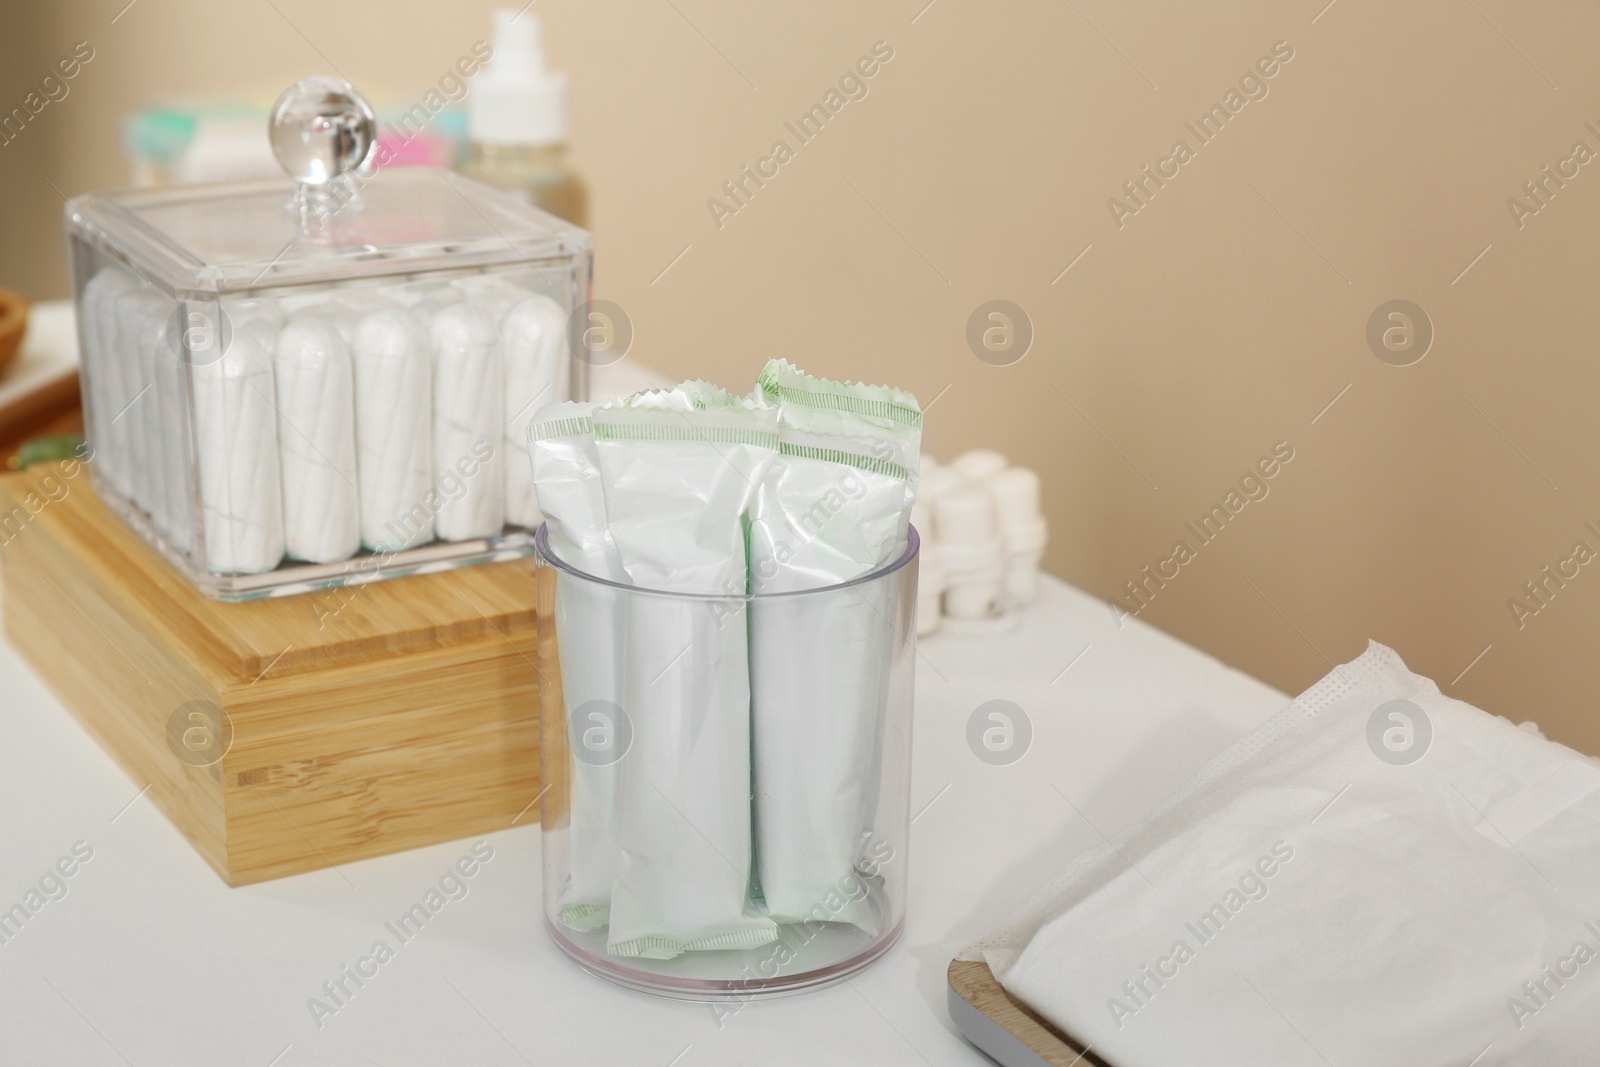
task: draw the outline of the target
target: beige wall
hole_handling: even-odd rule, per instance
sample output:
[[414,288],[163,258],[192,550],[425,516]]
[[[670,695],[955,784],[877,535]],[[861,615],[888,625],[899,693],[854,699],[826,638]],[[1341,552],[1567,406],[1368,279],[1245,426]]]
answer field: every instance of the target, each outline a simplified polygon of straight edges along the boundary
[[[1600,382],[1591,317],[1600,257],[1600,162],[1588,165],[1519,229],[1506,201],[1581,140],[1600,151],[1600,73],[1590,56],[1600,12],[1573,1],[1541,5],[1537,16],[1507,1],[1299,3],[937,3],[752,5],[710,0],[616,4],[539,0],[557,62],[571,73],[576,162],[592,183],[600,293],[627,308],[638,331],[633,355],[672,373],[745,383],[769,355],[788,355],[823,373],[893,381],[937,401],[927,430],[933,455],[990,444],[1045,474],[1054,572],[1109,600],[1158,559],[1278,441],[1295,457],[1153,600],[1141,617],[1286,690],[1298,690],[1375,637],[1452,693],[1599,753],[1600,565],[1586,566],[1520,629],[1506,602],[1581,540],[1600,551],[1600,466],[1593,409]],[[54,57],[86,37],[98,52],[65,100],[0,155],[0,282],[52,296],[64,291],[55,196],[122,181],[115,118],[148,95],[229,83],[276,84],[334,65],[359,84],[423,85],[486,31],[488,3],[283,1],[267,3],[142,0],[111,25],[124,0],[20,8],[8,16],[0,83],[7,108]],[[1011,367],[980,363],[963,339],[969,313],[994,297],[1021,305],[1037,331],[1031,352]],[[1380,363],[1364,341],[1369,314],[1395,297],[1419,303],[1437,330],[1431,352],[1412,367]],[[880,39],[895,55],[814,142],[801,147],[784,128]],[[1210,145],[1184,128],[1281,39],[1295,54]],[[705,201],[783,138],[796,157],[719,229]],[[1196,157],[1119,229],[1106,200],[1184,138]]]

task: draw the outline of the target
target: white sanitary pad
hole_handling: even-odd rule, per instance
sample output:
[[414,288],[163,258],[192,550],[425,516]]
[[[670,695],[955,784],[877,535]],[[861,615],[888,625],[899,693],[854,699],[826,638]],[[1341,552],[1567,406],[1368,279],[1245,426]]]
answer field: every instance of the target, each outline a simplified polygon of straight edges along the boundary
[[[693,600],[640,593],[627,597],[625,700],[633,731],[633,745],[622,765],[620,853],[611,896],[607,951],[613,955],[669,958],[690,950],[752,947],[775,939],[777,927],[751,904],[750,713],[748,614],[742,600]],[[715,597],[746,592],[746,555],[741,518],[777,451],[776,412],[693,385],[594,410],[593,423],[611,534],[630,582],[650,589]]]
[[1409,672],[1391,649],[1374,644],[1209,764],[1155,815],[1079,858],[1035,895],[1004,928],[962,954],[986,960],[1008,990],[1118,1067],[1167,1065],[1429,1067],[1593,1064],[1600,991],[1600,769],[1581,755],[1441,694],[1432,682]]
[[[752,724],[758,880],[769,912],[778,922],[802,922],[821,910],[829,919],[854,923],[875,936],[879,931],[874,896],[864,892],[841,912],[823,904],[860,880],[856,870],[873,835],[879,788],[879,734],[887,691],[897,581],[818,594],[757,601],[751,619]],[[815,379],[780,360],[768,364],[759,386],[779,411],[780,454],[760,487],[750,519],[750,591],[765,594],[814,590],[855,580],[895,561],[906,549],[909,514],[915,491],[921,417],[915,398],[896,389]]]
[[[565,827],[545,825],[545,834],[566,832],[570,868],[561,901],[560,920],[575,929],[590,930],[607,924],[620,844],[620,786],[627,738],[622,713],[625,652],[626,594],[600,582],[574,580],[563,575],[557,578],[554,607],[569,746],[576,757],[571,763],[570,817]],[[536,481],[547,524],[547,548],[557,559],[583,573],[614,582],[628,581],[608,527],[592,418],[593,402],[567,402],[540,408],[528,427],[531,478]]]

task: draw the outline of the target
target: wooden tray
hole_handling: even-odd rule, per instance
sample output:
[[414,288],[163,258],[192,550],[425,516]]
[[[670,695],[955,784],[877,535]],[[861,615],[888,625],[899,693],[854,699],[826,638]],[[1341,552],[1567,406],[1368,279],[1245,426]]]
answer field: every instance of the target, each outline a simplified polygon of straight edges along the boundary
[[[538,821],[539,760],[536,612],[538,581],[531,558],[233,605],[206,599],[97,499],[85,464],[67,461],[0,476],[0,535],[6,637],[70,711],[131,776],[226,882],[239,885]],[[232,744],[208,750],[210,734],[230,729]]]
[[948,969],[948,1011],[965,1037],[1003,1067],[1110,1067],[1107,1063],[1006,992],[985,962],[953,960]]
[[0,463],[10,458],[27,438],[49,434],[82,432],[76,352],[75,323],[70,301],[35,304],[28,318],[27,331],[13,365],[0,370]]

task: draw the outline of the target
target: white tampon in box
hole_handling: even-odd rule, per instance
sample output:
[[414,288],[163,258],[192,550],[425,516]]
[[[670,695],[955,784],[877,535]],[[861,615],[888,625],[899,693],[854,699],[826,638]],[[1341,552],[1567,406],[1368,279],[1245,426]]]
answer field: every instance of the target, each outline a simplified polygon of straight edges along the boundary
[[360,490],[361,541],[367,548],[379,551],[399,551],[432,541],[434,534],[434,517],[425,500],[433,485],[433,359],[430,339],[416,319],[401,307],[376,310],[361,320],[354,334],[355,422]]
[[352,408],[353,374],[347,343],[332,321],[313,313],[292,318],[279,335],[273,359],[286,543],[290,558],[315,563],[331,563],[351,557],[359,548],[359,493],[356,482],[355,428]]
[[957,486],[961,480],[947,467],[941,466],[929,457],[923,456],[920,462],[918,495],[914,503],[910,521],[922,538],[917,596],[917,633],[920,638],[938,630],[942,613],[942,598],[948,582],[948,571],[941,553],[934,542],[936,528],[934,506],[936,499],[951,487],[951,478]]
[[434,317],[431,334],[434,356],[434,467],[438,506],[435,522],[437,536],[449,542],[497,535],[505,522],[505,499],[500,445],[504,426],[503,356],[498,333],[491,315],[463,302],[443,309]]
[[542,520],[530,465],[516,460],[528,443],[528,428],[536,411],[568,395],[570,370],[567,358],[567,316],[560,306],[545,296],[524,296],[507,310],[500,321],[504,380],[504,447],[508,460],[504,465],[506,522],[534,530]]
[[390,166],[370,107],[346,82],[318,77],[294,85],[275,105],[268,133],[287,175],[281,179],[87,194],[69,202],[66,218],[79,323],[85,413],[96,495],[208,596],[239,601],[530,554],[538,516],[521,435],[537,408],[586,395],[590,335],[567,324],[587,320],[592,241],[587,233],[499,191],[439,169]]

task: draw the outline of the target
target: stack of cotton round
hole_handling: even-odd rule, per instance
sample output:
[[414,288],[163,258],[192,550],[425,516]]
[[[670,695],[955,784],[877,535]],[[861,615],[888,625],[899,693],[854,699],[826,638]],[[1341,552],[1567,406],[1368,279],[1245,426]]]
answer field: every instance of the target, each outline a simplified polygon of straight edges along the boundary
[[941,602],[948,583],[949,571],[936,539],[935,503],[942,494],[963,485],[963,479],[950,467],[941,465],[925,455],[920,464],[918,493],[912,510],[911,521],[921,538],[917,590],[917,636],[925,636],[938,630],[941,617]]
[[953,461],[950,468],[969,484],[984,484],[1007,468],[1007,460],[1001,453],[991,450],[979,449],[966,452]]
[[285,549],[272,357],[254,330],[238,330],[226,350],[217,359],[192,367],[195,438],[207,566],[214,573],[258,573],[272,570],[281,562]]
[[1031,605],[1037,598],[1038,574],[1048,534],[1047,522],[1040,512],[1040,480],[1035,471],[1013,466],[989,478],[988,489],[995,502],[999,528],[1007,553],[1005,589],[1010,606]]
[[[434,469],[440,504],[435,521],[436,536],[450,542],[499,535],[505,523],[505,488],[499,455],[504,430],[503,365],[498,333],[491,318],[466,303],[456,303],[437,312],[430,331],[435,358],[434,419]],[[522,447],[515,454],[520,460]]]
[[946,615],[953,619],[972,620],[995,618],[1003,613],[1004,544],[997,531],[993,499],[985,489],[970,485],[940,494],[934,505],[939,550],[950,573],[944,603]]
[[428,339],[409,312],[394,306],[365,316],[356,328],[353,349],[357,462],[359,479],[361,542],[374,551],[394,552],[429,542],[434,536],[433,513],[424,500],[434,486],[432,446],[432,354]]
[[[566,315],[561,306],[544,295],[533,295],[513,305],[501,322],[504,363],[504,454],[517,458],[527,446],[528,428],[536,410],[564,397],[567,391]],[[543,520],[533,482],[531,464],[512,460],[504,464],[506,522],[533,529]]]
[[348,348],[335,323],[319,315],[305,312],[291,320],[279,335],[273,360],[278,410],[278,426],[286,550],[292,558],[319,564],[347,559],[360,548],[359,495],[357,490],[352,368]]
[[[935,505],[940,496],[949,491],[965,485],[963,479],[949,466],[939,464],[931,457],[921,456],[918,477],[917,495],[912,507],[911,520],[922,539],[922,553],[926,553],[936,538]],[[923,554],[922,566],[925,570],[926,558]]]
[[[927,503],[931,505],[947,492],[961,488],[966,481],[952,465],[938,465],[924,459],[919,484],[917,504]],[[930,525],[926,530],[919,529],[929,539],[935,534],[931,513],[929,517]]]
[[939,548],[929,540],[920,542],[917,596],[917,633],[920,638],[938,631],[942,617],[942,600],[949,583],[949,569]]

